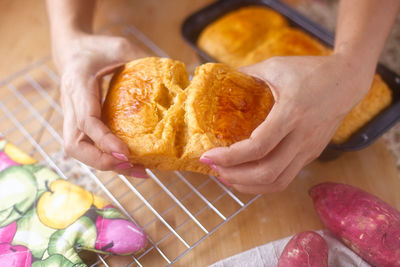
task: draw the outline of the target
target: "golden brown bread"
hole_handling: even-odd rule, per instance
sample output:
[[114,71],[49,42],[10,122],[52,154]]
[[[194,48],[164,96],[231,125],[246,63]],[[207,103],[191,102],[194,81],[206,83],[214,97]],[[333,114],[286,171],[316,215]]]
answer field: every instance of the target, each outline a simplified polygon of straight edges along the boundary
[[[203,31],[199,37],[198,42],[199,47],[215,59],[234,68],[254,64],[275,56],[294,56],[309,55],[316,56],[329,55],[332,51],[319,42],[319,41],[300,30],[290,27],[285,18],[276,12],[268,8],[259,6],[250,6],[231,12],[210,24]],[[391,103],[392,98],[391,91],[379,75],[375,75],[373,83],[369,92],[365,97],[345,118],[332,139],[332,143],[343,143],[368,122]]]
[[254,64],[275,56],[305,56],[328,55],[332,52],[331,51],[313,38],[302,31],[290,27],[286,27],[279,30],[269,33],[269,39],[259,45],[245,56],[238,67]]
[[276,28],[287,26],[287,22],[284,17],[270,9],[250,6],[252,7],[243,8],[222,17],[205,28],[199,37],[198,45],[201,48],[214,58],[235,68],[240,66],[244,57],[251,51],[268,39],[268,34]]
[[386,84],[379,75],[375,75],[373,81],[372,86],[370,90],[361,102],[357,105],[347,114],[345,118],[340,125],[332,139],[332,143],[339,144],[345,141],[354,133],[367,123],[373,118],[382,110],[390,104],[392,100],[392,95],[390,90]]
[[207,165],[198,162],[200,157],[207,150],[220,146],[227,146],[235,142],[248,138],[253,130],[264,120],[272,107],[274,102],[272,94],[267,85],[262,81],[234,70],[225,65],[216,63],[209,63],[198,67],[194,77],[190,83],[184,64],[180,62],[165,58],[145,58],[128,63],[115,74],[111,82],[103,108],[103,120],[117,136],[127,143],[130,149],[130,162],[142,164],[146,167],[165,170],[186,170],[209,174],[213,173]]

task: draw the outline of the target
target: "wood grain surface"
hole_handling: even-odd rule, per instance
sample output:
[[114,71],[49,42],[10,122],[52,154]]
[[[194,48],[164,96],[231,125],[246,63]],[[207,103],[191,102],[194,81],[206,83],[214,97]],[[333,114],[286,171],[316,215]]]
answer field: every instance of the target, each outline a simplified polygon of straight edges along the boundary
[[[304,169],[286,191],[280,193],[264,195],[232,220],[206,239],[176,263],[175,266],[205,266],[219,260],[262,244],[294,234],[300,231],[321,229],[322,225],[314,210],[307,192],[312,185],[326,181],[333,181],[351,184],[375,194],[400,210],[400,180],[392,156],[388,151],[382,139],[363,151],[347,153],[332,162],[314,162]],[[191,67],[198,63],[198,59],[189,46],[185,44],[180,35],[180,26],[184,18],[189,14],[212,1],[208,0],[198,0],[194,1],[180,0],[158,1],[121,0],[107,1],[98,1],[96,20],[96,28],[115,21],[134,25],[141,30],[173,58],[181,60]],[[43,0],[2,0],[0,4],[0,77],[2,79],[29,64],[50,54],[47,18]],[[127,266],[133,258],[112,256],[106,262],[112,266]],[[188,228],[183,230],[186,238],[195,240],[199,233]],[[124,187],[117,183],[109,185],[110,192],[121,194]],[[206,214],[203,219],[209,226],[218,222],[218,218]],[[134,208],[136,201],[127,197],[123,202],[123,206]],[[158,261],[149,257],[143,262],[145,266],[156,266]],[[171,253],[182,248],[172,245],[164,248]],[[180,220],[180,212],[169,215],[176,221]],[[155,225],[154,233],[162,235],[161,230]],[[212,193],[214,185],[209,185],[208,193]],[[157,184],[148,182],[149,190]],[[1,97],[6,97],[8,92],[1,92]],[[192,178],[195,184],[195,179],[202,180],[194,175]],[[159,202],[160,207],[169,203]],[[180,187],[176,187],[175,191],[179,193]],[[232,207],[224,206],[228,210]]]

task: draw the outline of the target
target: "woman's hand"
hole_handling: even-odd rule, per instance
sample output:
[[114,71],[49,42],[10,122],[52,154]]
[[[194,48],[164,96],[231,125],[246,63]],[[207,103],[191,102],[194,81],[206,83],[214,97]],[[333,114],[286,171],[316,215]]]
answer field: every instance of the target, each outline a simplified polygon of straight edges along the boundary
[[101,95],[100,84],[102,76],[112,71],[125,62],[145,55],[141,51],[124,38],[80,33],[69,38],[53,41],[53,57],[61,76],[61,101],[64,114],[63,134],[65,151],[69,155],[97,169],[104,170],[114,170],[125,175],[144,178],[148,177],[142,166],[133,166],[128,161],[129,150],[126,144],[113,134],[101,120]]
[[215,148],[203,154],[202,161],[215,164],[213,167],[219,175],[219,179],[226,184],[231,185],[239,191],[247,193],[264,193],[284,190],[304,166],[319,156],[329,142],[343,118],[362,98],[369,90],[375,69],[368,67],[364,68],[347,56],[339,54],[334,54],[330,56],[312,57],[275,57],[258,64],[241,69],[241,71],[264,80],[270,86],[276,102],[266,120],[254,130],[250,138],[236,143],[228,147]]

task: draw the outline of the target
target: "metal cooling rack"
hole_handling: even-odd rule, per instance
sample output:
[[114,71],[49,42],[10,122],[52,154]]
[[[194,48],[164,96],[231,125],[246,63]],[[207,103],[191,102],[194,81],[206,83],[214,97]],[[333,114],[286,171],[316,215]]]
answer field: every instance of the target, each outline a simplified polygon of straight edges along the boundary
[[[175,263],[210,235],[244,209],[259,197],[242,195],[228,189],[214,177],[182,172],[163,172],[146,170],[151,179],[144,180],[127,177],[110,172],[103,172],[93,169],[78,161],[58,156],[63,153],[62,126],[63,117],[59,102],[59,80],[49,56],[0,82],[0,114],[1,132],[6,138],[37,159],[51,167],[63,178],[69,178],[69,168],[61,167],[64,161],[71,161],[73,168],[81,174],[77,181],[95,181],[88,189],[108,199],[123,211],[126,215],[146,232],[148,237],[148,244],[144,251],[134,256],[121,257],[110,255],[99,255],[91,262],[92,266],[104,265],[109,266],[163,266]],[[165,57],[169,56],[137,29],[131,26],[114,25],[106,28],[105,33],[125,36],[147,51],[149,55]]]

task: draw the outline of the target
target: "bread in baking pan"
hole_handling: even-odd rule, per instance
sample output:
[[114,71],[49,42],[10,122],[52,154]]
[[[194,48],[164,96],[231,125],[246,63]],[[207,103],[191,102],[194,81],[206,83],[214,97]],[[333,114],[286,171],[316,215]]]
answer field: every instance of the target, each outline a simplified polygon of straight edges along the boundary
[[224,16],[211,24],[203,30],[198,39],[198,46],[205,51],[211,56],[220,62],[226,63],[232,67],[239,67],[247,54],[261,44],[267,39],[269,33],[276,29],[288,26],[287,20],[280,14],[270,9],[256,6],[249,7],[240,9]]
[[371,89],[360,103],[353,108],[346,116],[340,125],[332,139],[332,143],[339,144],[344,142],[350,138],[352,134],[360,129],[373,118],[382,110],[386,107],[389,106],[392,100],[392,93],[386,84],[379,75],[375,75],[373,81]]
[[193,78],[190,83],[184,64],[178,61],[165,58],[144,58],[128,63],[114,74],[103,107],[103,120],[112,132],[128,144],[130,151],[129,160],[133,163],[142,164],[147,167],[164,170],[185,170],[198,172],[206,174],[215,174],[208,166],[199,162],[200,156],[207,150],[221,146],[227,146],[241,140],[248,138],[253,130],[265,119],[274,103],[273,96],[266,83],[256,78],[244,74],[232,69],[224,64],[212,63],[205,64],[198,67]]
[[199,47],[216,60],[235,68],[257,63],[274,56],[311,55],[326,55],[330,53],[330,49],[321,44],[318,40],[303,32],[302,30],[291,27],[285,17],[273,10],[262,6],[247,6],[229,13],[218,19],[206,27],[199,36],[197,43]]
[[[247,6],[231,12],[218,19],[206,27],[200,35],[197,43],[200,48],[218,61],[226,64],[234,68],[254,64],[275,56],[321,56],[328,55],[333,52],[317,40],[306,33],[300,30],[290,26],[286,19],[278,13],[268,8],[259,6]],[[360,103],[346,116],[332,139],[332,143],[339,144],[345,142],[355,133],[390,104],[392,100],[392,93],[386,84],[379,75],[375,75],[370,91]],[[264,33],[259,32],[262,28]]]
[[279,56],[314,56],[327,55],[331,54],[331,50],[326,47],[319,42],[302,31],[291,27],[286,27],[270,33],[269,38],[252,50],[247,53],[247,54],[242,60],[238,67],[245,66],[258,63],[272,57]]

